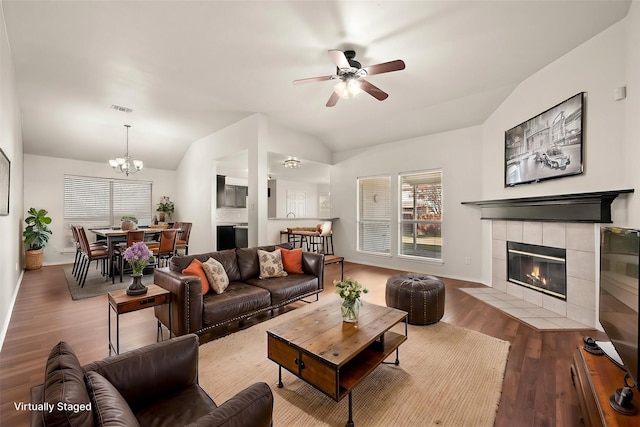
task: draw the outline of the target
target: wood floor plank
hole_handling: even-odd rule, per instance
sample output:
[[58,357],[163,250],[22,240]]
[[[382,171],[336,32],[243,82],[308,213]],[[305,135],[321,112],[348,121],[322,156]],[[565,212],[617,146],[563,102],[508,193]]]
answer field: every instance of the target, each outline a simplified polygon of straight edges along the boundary
[[[511,342],[511,347],[506,369],[503,392],[495,423],[496,426],[580,426],[580,414],[570,381],[569,368],[573,349],[584,332],[540,332],[463,292],[459,288],[480,287],[480,284],[445,278],[445,312],[442,321],[477,331]],[[29,389],[43,381],[45,362],[51,348],[61,340],[66,341],[73,347],[82,365],[108,356],[107,337],[107,297],[103,296],[77,301],[71,300],[61,266],[49,266],[37,271],[25,271],[0,357],[0,426],[28,426],[30,414],[14,410],[14,402],[29,402]],[[121,315],[121,349],[125,351],[155,342],[156,335],[154,311],[150,309]],[[365,297],[368,302],[384,305],[386,279],[399,271],[345,262],[345,278],[354,277],[371,291]],[[201,337],[203,342],[237,331],[269,318],[268,313],[235,325],[227,326]],[[325,295],[335,291],[332,281],[340,279],[340,265],[328,265],[325,270]],[[298,302],[275,312],[280,314],[305,304]],[[596,331],[588,331],[593,336],[602,340],[603,334]]]

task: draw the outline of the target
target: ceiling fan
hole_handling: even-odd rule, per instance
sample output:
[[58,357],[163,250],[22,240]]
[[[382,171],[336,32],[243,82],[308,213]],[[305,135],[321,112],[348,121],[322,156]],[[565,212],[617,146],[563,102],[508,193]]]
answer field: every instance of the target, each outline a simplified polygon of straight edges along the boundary
[[365,67],[363,68],[359,62],[355,60],[355,51],[351,50],[343,51],[334,49],[328,51],[337,68],[337,74],[296,80],[292,84],[297,85],[312,82],[339,79],[340,81],[334,87],[334,91],[325,106],[329,107],[335,106],[339,98],[349,99],[364,91],[381,101],[387,98],[388,94],[364,79],[364,77],[373,75],[402,70],[406,67],[403,60],[396,60]]

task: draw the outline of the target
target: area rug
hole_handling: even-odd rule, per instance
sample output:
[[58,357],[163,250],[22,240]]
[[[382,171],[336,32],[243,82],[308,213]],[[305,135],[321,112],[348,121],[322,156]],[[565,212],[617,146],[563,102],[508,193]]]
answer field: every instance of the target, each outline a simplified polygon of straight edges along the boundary
[[[493,426],[502,390],[503,380],[510,343],[473,331],[440,322],[431,326],[408,326],[408,340],[400,346],[400,365],[380,365],[353,390],[353,418],[355,425],[372,427],[405,426]],[[283,369],[284,388],[277,389],[278,365],[267,358],[266,330],[284,322],[289,322],[304,311],[317,308],[320,303],[314,303],[204,345],[200,347],[199,383],[219,405],[251,384],[260,381],[268,383],[274,394],[274,426],[344,426],[348,418],[348,397],[336,402],[287,371]],[[404,333],[404,324],[394,326],[400,333]],[[389,360],[394,361],[395,352]]]
[[[64,272],[70,294],[73,300],[80,300],[106,294],[107,293],[114,290],[127,288],[131,282],[131,278],[127,276],[123,277],[123,282],[121,283],[118,275],[113,285],[110,277],[101,276],[99,267],[97,270],[93,264],[89,269],[84,287],[81,288],[72,273],[72,267],[65,267]],[[145,285],[153,283],[153,273],[144,275],[142,280]]]

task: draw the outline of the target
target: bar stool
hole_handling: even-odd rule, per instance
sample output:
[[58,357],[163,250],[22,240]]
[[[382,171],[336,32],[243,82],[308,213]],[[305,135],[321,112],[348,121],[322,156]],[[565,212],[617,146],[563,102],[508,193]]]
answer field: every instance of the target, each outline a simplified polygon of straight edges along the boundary
[[325,221],[320,227],[319,234],[310,237],[311,243],[311,247],[312,251],[325,254],[326,255],[334,255],[333,241],[332,236],[332,221]]

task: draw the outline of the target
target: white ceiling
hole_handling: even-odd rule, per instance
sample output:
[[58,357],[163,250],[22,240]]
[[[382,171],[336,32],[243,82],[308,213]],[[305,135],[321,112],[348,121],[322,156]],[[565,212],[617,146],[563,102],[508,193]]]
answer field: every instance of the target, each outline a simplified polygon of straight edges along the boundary
[[[627,15],[630,1],[337,1],[32,1],[2,0],[23,119],[24,153],[100,162],[124,154],[126,138],[124,123],[132,125],[129,136],[132,157],[144,160],[147,167],[175,170],[190,143],[254,113],[262,113],[275,123],[319,137],[332,151],[342,151],[431,133],[480,124],[522,80]],[[382,103],[365,93],[350,101],[340,100],[334,108],[325,107],[335,81],[324,81],[294,87],[292,80],[332,74],[336,70],[326,50],[354,48],[363,67],[402,58],[406,64],[406,70],[368,77],[369,81],[390,94]],[[112,104],[133,108],[132,114],[111,110]]]

